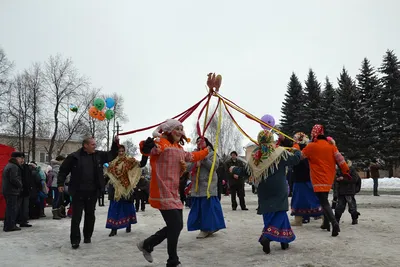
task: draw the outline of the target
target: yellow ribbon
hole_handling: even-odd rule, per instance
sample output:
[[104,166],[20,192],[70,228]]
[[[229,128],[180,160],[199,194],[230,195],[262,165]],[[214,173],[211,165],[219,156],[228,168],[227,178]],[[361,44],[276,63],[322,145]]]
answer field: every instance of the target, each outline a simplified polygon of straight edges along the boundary
[[[207,190],[207,199],[211,198],[210,197],[210,189],[213,176],[214,170],[216,163],[217,157],[217,153],[219,141],[219,137],[222,121],[222,105],[219,105],[219,115],[217,127],[216,138],[214,146],[214,150],[213,161],[210,171],[209,176]],[[221,99],[218,100],[221,101]]]
[[260,119],[251,114],[245,110],[241,108],[232,102],[225,98],[217,92],[212,93],[219,98],[224,100],[225,103],[234,109],[243,114],[254,120],[263,125],[270,128],[275,131],[275,132],[284,136],[290,140],[295,141],[292,137],[289,136],[275,128],[264,122]]
[[[208,104],[207,104],[205,116],[204,120],[203,129],[203,135],[205,135],[205,131],[207,123],[208,114],[209,110],[209,105],[211,98],[212,95],[210,95],[208,100]],[[200,171],[200,168],[197,169],[196,177],[195,192],[198,192],[198,187]]]

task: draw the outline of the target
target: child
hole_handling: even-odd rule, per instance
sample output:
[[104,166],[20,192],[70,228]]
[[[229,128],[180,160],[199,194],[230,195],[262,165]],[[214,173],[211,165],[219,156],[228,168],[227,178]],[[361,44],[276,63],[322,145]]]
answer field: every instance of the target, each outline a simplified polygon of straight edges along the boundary
[[334,187],[334,190],[337,196],[337,204],[335,210],[335,216],[338,223],[339,223],[341,217],[346,207],[346,202],[348,205],[348,210],[351,215],[352,219],[352,225],[358,224],[358,218],[360,214],[357,210],[357,207],[355,198],[355,194],[359,192],[361,187],[361,179],[358,174],[356,170],[352,165],[351,161],[347,160],[347,165],[349,166],[350,172],[351,180],[344,179],[342,173],[338,168],[337,175]]

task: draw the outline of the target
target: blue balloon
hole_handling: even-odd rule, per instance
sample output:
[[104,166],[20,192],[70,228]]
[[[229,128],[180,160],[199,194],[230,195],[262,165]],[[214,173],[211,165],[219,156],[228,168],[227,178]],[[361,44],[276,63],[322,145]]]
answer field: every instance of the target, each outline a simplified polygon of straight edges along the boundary
[[115,100],[112,98],[107,98],[105,99],[106,107],[110,109],[114,107],[115,105]]
[[109,164],[108,163],[104,163],[103,167],[104,166],[106,168],[110,167],[109,166]]

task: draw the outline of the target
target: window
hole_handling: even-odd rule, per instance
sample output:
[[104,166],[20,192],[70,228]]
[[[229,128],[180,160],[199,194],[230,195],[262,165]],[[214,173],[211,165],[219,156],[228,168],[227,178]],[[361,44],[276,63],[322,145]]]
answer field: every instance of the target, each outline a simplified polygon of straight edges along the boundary
[[47,153],[43,152],[40,152],[40,158],[39,162],[44,163],[49,162],[49,158]]

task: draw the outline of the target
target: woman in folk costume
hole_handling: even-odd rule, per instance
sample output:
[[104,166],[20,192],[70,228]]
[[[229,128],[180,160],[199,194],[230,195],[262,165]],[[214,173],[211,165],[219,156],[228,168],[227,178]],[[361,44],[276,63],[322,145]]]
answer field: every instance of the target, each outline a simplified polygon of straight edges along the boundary
[[118,152],[118,156],[109,165],[106,174],[109,178],[109,197],[110,203],[108,212],[108,216],[106,224],[106,228],[111,229],[110,237],[117,235],[117,229],[126,228],[126,232],[131,232],[131,224],[136,224],[137,222],[135,209],[133,199],[133,191],[141,176],[141,168],[146,165],[148,157],[143,155],[140,163],[136,159],[126,155],[124,146],[120,145]]
[[324,127],[318,124],[313,127],[311,134],[312,142],[305,147],[302,151],[302,156],[308,159],[310,167],[310,176],[314,191],[319,200],[324,212],[324,222],[321,228],[330,231],[330,226],[329,221],[332,225],[332,236],[337,236],[340,231],[339,225],[336,220],[328,200],[328,196],[333,184],[336,173],[336,163],[340,168],[345,178],[350,180],[352,178],[349,174],[349,168],[340,152],[338,150],[336,146],[328,142],[324,134]]
[[230,170],[233,174],[252,176],[257,182],[260,181],[258,185],[258,214],[263,214],[264,228],[259,241],[263,247],[263,251],[268,255],[270,252],[270,241],[280,242],[283,250],[289,248],[289,243],[296,239],[293,232],[287,215],[288,207],[288,189],[286,181],[286,171],[287,167],[297,165],[300,161],[301,152],[295,148],[292,154],[284,148],[274,145],[273,134],[267,130],[263,130],[258,135],[258,140],[259,146],[250,146],[246,148],[247,172],[244,168],[236,167],[231,167]]
[[[218,196],[218,179],[216,171],[219,160],[217,157],[212,176],[212,180],[209,188],[210,198],[207,197],[209,176],[214,159],[214,148],[207,138],[198,137],[196,141],[197,145],[197,151],[208,147],[210,152],[206,158],[193,164],[191,175],[193,184],[191,196],[192,199],[191,208],[188,218],[187,225],[188,231],[192,231],[201,230],[197,237],[198,239],[205,238],[222,229],[226,228],[221,205]],[[198,177],[197,179],[198,168],[200,168]],[[196,192],[196,185],[198,182],[198,187]]]
[[183,227],[183,217],[182,213],[183,205],[180,199],[179,192],[179,186],[180,178],[186,169],[186,162],[195,162],[200,161],[208,155],[208,148],[195,152],[187,152],[183,150],[183,140],[190,141],[185,136],[181,121],[170,119],[159,126],[153,133],[155,140],[155,146],[151,138],[141,142],[141,152],[145,155],[150,155],[151,173],[149,202],[152,207],[160,210],[162,216],[167,225],[153,235],[137,244],[139,250],[140,250],[147,261],[152,262],[153,260],[151,253],[156,245],[167,239],[168,258],[166,267],[171,267],[180,266],[180,262],[177,253],[177,246],[180,233]]
[[[291,225],[297,226],[301,226],[303,222],[309,222],[310,217],[318,217],[323,215],[323,211],[319,201],[314,192],[312,184],[310,180],[310,171],[309,164],[307,159],[302,159],[298,165],[293,167],[293,172],[292,176],[293,182],[293,195],[291,201],[291,215],[295,215],[295,220]],[[307,135],[303,132],[299,132],[294,135],[294,139],[297,143],[293,145],[297,150],[302,150],[308,145],[309,139]]]

